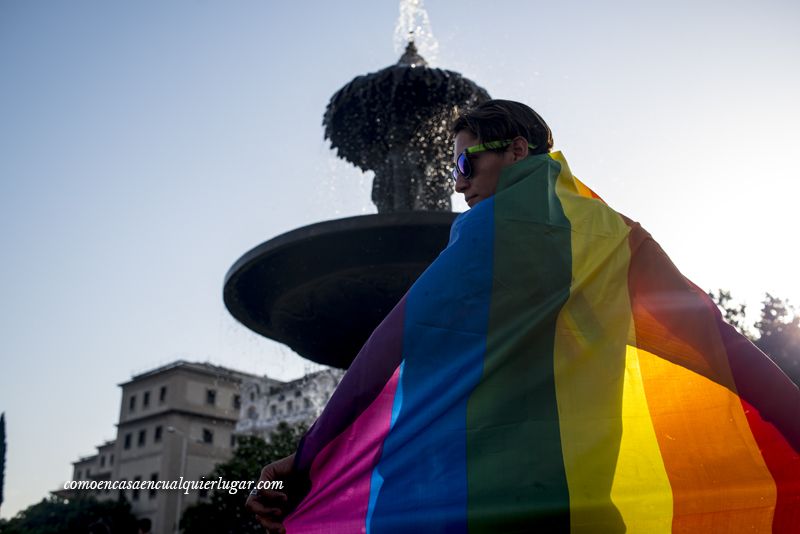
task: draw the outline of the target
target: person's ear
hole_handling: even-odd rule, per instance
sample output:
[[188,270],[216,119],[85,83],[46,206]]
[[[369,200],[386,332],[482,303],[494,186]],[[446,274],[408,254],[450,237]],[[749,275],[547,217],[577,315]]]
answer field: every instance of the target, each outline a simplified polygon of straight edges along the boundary
[[529,151],[528,142],[523,136],[518,136],[513,139],[511,147],[514,162],[518,161],[525,158],[529,155]]

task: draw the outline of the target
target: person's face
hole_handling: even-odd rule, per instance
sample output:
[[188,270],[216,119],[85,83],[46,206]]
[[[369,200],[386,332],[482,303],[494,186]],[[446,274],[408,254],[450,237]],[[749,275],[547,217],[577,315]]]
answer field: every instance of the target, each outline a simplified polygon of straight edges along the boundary
[[[455,191],[464,195],[465,200],[470,208],[479,202],[495,194],[502,169],[515,161],[511,150],[507,150],[501,153],[490,151],[479,152],[469,156],[472,172],[469,180],[459,174],[455,186]],[[455,136],[453,161],[454,165],[459,155],[467,148],[480,144],[479,140],[470,131],[462,130]]]

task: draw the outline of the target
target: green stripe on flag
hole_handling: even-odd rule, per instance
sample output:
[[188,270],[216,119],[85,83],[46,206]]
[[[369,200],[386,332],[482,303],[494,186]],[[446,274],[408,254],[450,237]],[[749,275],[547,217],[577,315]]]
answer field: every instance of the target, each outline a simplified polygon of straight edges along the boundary
[[529,157],[504,169],[494,201],[495,241],[492,297],[483,377],[468,401],[467,418],[468,523],[470,532],[529,532],[532,525],[542,532],[569,532],[569,497],[563,462],[555,388],[553,359],[555,326],[559,312],[569,296],[571,265],[570,224],[554,191],[560,165],[547,155]]

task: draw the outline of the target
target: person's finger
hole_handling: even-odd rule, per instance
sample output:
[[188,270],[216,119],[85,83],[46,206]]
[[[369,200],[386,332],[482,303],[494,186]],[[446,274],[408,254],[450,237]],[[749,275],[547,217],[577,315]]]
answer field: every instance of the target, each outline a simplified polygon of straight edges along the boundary
[[263,468],[261,474],[261,480],[279,480],[284,476],[290,474],[293,470],[293,463],[294,455],[291,456],[272,463]]
[[[271,490],[269,484],[265,484],[265,488],[253,488],[245,504],[246,509],[253,513],[259,524],[272,534],[278,533],[285,534],[285,529],[280,521],[289,511],[289,499],[288,492]],[[265,466],[260,473],[259,483],[282,481],[288,481],[293,475],[294,454]]]
[[286,478],[279,476],[266,476],[262,475],[259,479],[257,483],[253,484],[253,489],[257,489],[259,491],[271,491],[284,492],[287,485]]
[[258,497],[249,497],[244,504],[246,508],[254,512],[269,508],[280,510],[281,514],[285,513],[285,501],[265,500]]
[[288,499],[286,493],[278,491],[272,490],[263,489],[255,490],[256,493],[251,493],[251,497],[257,497],[260,501],[265,502],[274,502],[278,503],[280,502],[285,503]]
[[260,502],[255,501],[247,505],[248,510],[249,510],[257,515],[262,515],[276,519],[281,517],[284,515],[284,511],[282,509],[275,507],[266,505]]

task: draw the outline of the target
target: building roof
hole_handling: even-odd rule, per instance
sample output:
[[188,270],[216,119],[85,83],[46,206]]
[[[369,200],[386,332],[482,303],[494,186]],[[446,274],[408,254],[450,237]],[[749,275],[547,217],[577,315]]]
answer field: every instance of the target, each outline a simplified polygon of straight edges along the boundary
[[96,460],[98,456],[97,454],[91,454],[93,455],[89,455],[81,457],[76,461],[72,462],[73,465],[81,464],[86,462],[93,461],[92,462]]
[[[177,370],[189,371],[217,378],[222,377],[240,381],[244,379],[261,379],[266,378],[260,376],[205,362],[191,362],[183,360],[178,360],[145,372],[134,375],[131,379],[125,382],[118,384],[120,387],[165,373]],[[281,382],[274,379],[268,378],[276,382]]]
[[344,374],[344,370],[332,369],[323,369],[318,371],[312,372],[305,375],[296,379],[286,382],[280,385],[283,388],[289,388],[296,385],[301,385],[306,383],[312,380],[318,376],[325,374]]

